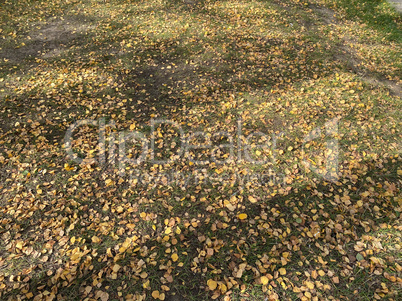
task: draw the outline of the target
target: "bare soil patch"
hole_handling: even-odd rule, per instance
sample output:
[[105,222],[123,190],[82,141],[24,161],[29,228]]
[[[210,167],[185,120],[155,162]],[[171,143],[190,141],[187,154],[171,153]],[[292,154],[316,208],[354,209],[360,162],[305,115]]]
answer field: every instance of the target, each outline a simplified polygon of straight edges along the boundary
[[[399,97],[402,97],[402,90],[401,86],[397,82],[389,80],[363,67],[362,62],[358,57],[353,49],[350,45],[354,45],[354,41],[352,37],[348,36],[342,40],[337,47],[336,52],[333,57],[335,61],[337,61],[342,64],[348,69],[354,73],[362,77],[362,80],[374,86],[379,87],[384,87],[388,89],[393,94]],[[313,10],[317,12],[321,17],[322,15],[321,21],[328,25],[333,24],[335,25],[339,23],[336,18],[334,11],[328,8],[324,7],[313,6]]]
[[66,18],[64,19],[54,20],[40,26],[40,28],[32,30],[27,36],[25,42],[25,46],[17,47],[5,46],[0,52],[0,57],[4,58],[12,63],[20,63],[24,60],[42,56],[44,58],[50,58],[58,56],[71,46],[74,41],[93,27],[84,21],[78,21],[80,20]]

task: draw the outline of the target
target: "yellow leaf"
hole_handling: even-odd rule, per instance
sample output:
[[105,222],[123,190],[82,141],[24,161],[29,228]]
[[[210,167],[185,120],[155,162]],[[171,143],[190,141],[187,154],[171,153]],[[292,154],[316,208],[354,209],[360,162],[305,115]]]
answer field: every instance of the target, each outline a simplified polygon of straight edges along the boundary
[[263,275],[260,279],[262,284],[265,285],[267,285],[269,281],[268,277],[264,276]]
[[249,196],[248,199],[251,203],[256,203],[257,201],[257,199],[252,196]]
[[128,249],[130,247],[131,243],[131,242],[130,238],[125,238],[127,239],[123,242],[122,246],[124,249]]
[[23,245],[23,242],[22,241],[18,241],[16,245],[17,250],[18,249],[22,249]]
[[391,277],[390,275],[387,279],[392,282],[396,282],[397,280],[397,278],[396,277],[391,275]]
[[230,202],[225,205],[229,210],[233,212],[236,208],[236,206],[232,204]]
[[279,271],[280,274],[282,275],[286,275],[286,269],[284,268],[280,268]]
[[98,237],[97,236],[93,236],[92,238],[92,242],[97,244],[98,243],[102,240]]
[[325,275],[325,272],[323,270],[319,270],[318,273],[321,277]]
[[224,294],[225,294],[227,290],[227,286],[223,283],[222,283],[220,284],[219,285],[219,289],[223,295]]
[[106,186],[110,186],[114,184],[114,181],[110,180],[112,179],[109,179],[105,180],[105,182]]
[[68,165],[70,164],[66,163],[64,165],[65,170],[70,171],[74,169],[75,168]]
[[311,290],[313,290],[315,286],[313,285],[315,284],[309,281],[306,281],[306,286]]
[[207,284],[209,288],[211,291],[215,290],[217,286],[217,282],[211,279],[210,278],[207,282]]
[[174,263],[175,262],[178,260],[178,255],[175,253],[171,255],[171,257]]
[[157,291],[153,291],[152,293],[152,297],[155,299],[159,299],[160,294],[159,291],[155,290]]
[[146,289],[150,287],[150,281],[148,280],[144,283],[143,284],[143,288]]
[[238,215],[238,218],[241,220],[243,220],[247,218],[247,214],[243,213],[242,213]]

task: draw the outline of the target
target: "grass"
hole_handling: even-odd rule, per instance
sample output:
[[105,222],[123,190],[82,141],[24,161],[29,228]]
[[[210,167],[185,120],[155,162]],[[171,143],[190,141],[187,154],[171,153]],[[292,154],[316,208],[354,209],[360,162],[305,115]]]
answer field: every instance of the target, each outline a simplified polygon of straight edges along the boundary
[[401,36],[401,14],[397,12],[388,1],[374,0],[365,1],[357,0],[353,1],[335,0],[332,4],[341,8],[350,19],[357,18],[369,26],[384,33],[385,38],[394,41],[400,42]]
[[[83,300],[225,300],[397,300],[401,290],[401,163],[400,16],[384,1],[299,0],[276,1],[82,1],[27,1],[3,1],[0,6],[0,157],[0,300],[46,299]],[[122,132],[138,131],[145,139],[148,147],[154,146],[141,163],[126,163],[124,173],[119,165]],[[102,120],[106,124],[104,149],[99,144],[99,126],[83,125],[74,131],[72,150],[85,161],[79,164],[66,154],[63,138],[69,126],[78,120]],[[127,157],[138,158],[143,150],[139,140],[126,142]],[[331,147],[338,160],[336,179],[330,172]],[[187,156],[178,153],[184,142],[194,147]],[[152,160],[176,155],[171,162],[160,163]],[[159,118],[175,122],[152,125]],[[104,150],[105,164],[100,158]]]

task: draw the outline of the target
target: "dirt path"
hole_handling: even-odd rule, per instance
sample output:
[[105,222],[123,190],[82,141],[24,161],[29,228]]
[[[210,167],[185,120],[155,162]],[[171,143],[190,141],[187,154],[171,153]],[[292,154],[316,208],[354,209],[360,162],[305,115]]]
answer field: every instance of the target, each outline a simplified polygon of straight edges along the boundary
[[395,7],[398,12],[402,13],[402,0],[389,0],[390,3]]
[[[343,43],[338,44],[338,50],[334,57],[334,59],[346,65],[349,70],[360,76],[362,80],[374,86],[380,87],[384,87],[388,88],[391,93],[401,98],[402,98],[402,88],[399,83],[379,76],[375,74],[366,68],[361,66],[361,61],[358,56],[357,56],[353,47],[350,46],[354,44],[354,38],[351,36],[347,36],[343,39]],[[328,8],[324,7],[316,7],[312,8],[321,16],[323,22],[327,24],[338,24],[334,11]],[[402,12],[402,0],[391,0],[399,3],[399,7]]]

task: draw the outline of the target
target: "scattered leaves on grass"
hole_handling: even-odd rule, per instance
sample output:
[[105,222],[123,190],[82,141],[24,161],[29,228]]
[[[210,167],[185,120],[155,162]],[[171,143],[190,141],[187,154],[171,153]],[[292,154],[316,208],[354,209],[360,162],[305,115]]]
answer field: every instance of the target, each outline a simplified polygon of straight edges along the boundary
[[[0,300],[49,300],[78,298],[84,300],[164,300],[176,293],[187,299],[202,300],[207,298],[272,300],[397,299],[402,281],[401,242],[401,105],[398,84],[400,80],[400,45],[380,28],[345,19],[344,5],[328,5],[339,1],[200,1],[189,4],[178,1],[5,1],[0,12],[0,58]],[[393,22],[401,19],[385,3],[380,14]]]

